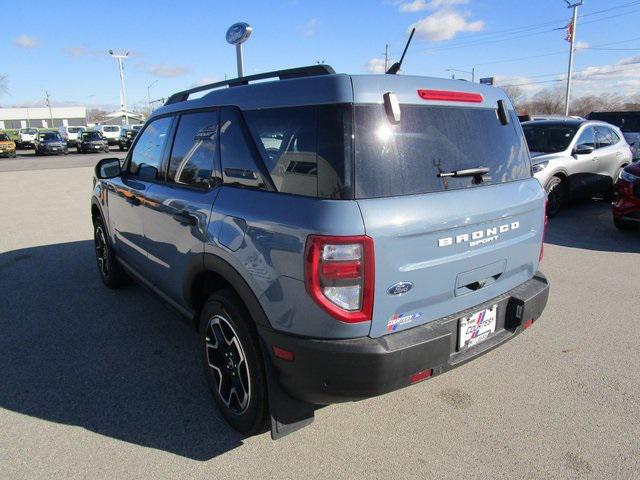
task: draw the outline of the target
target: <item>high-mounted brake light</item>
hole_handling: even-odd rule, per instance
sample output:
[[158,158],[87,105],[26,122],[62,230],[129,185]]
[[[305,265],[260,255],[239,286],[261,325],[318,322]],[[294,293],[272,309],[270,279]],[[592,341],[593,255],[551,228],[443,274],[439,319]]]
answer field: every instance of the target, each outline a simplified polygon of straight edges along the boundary
[[305,284],[308,292],[315,302],[336,319],[348,323],[362,322],[371,320],[373,308],[374,286],[374,253],[373,240],[366,236],[349,236],[345,237],[312,235],[307,238],[305,257]]
[[473,93],[452,91],[419,89],[417,94],[424,100],[445,101],[474,103],[482,103],[484,99],[481,94]]

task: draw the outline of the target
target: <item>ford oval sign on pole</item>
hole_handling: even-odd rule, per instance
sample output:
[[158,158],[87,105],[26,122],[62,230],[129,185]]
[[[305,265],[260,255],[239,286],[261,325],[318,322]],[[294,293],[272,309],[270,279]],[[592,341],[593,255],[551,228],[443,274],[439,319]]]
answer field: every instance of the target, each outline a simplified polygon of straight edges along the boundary
[[243,68],[242,44],[249,38],[253,30],[251,26],[244,22],[238,22],[229,27],[226,33],[226,41],[231,44],[236,46],[237,65],[238,77],[244,77]]

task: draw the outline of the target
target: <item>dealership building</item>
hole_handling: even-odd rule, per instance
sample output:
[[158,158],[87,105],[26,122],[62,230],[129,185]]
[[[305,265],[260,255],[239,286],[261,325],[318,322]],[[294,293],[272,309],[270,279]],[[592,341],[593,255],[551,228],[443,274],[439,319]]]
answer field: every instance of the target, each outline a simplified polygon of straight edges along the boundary
[[53,107],[50,109],[46,107],[19,107],[15,108],[0,108],[0,130],[5,129],[16,129],[32,127],[35,128],[57,128],[61,126],[79,126],[87,124],[86,115],[86,107]]

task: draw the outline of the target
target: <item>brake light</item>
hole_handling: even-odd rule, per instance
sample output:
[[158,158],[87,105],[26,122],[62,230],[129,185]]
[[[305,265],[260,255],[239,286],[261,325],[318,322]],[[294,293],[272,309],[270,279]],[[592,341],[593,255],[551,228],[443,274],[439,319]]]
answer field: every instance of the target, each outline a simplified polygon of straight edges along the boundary
[[482,103],[484,99],[481,94],[473,93],[452,91],[419,89],[417,94],[424,100],[447,101],[457,102],[476,103]]
[[362,322],[371,320],[373,308],[374,286],[374,249],[373,240],[367,236],[351,236],[345,237],[312,235],[307,238],[305,257],[305,284],[308,292],[315,302],[336,319],[348,323]]
[[548,201],[549,200],[545,201],[544,216],[544,220],[543,233],[541,241],[541,246],[539,256],[539,262],[541,262],[544,256],[544,242],[545,240],[548,223],[548,217],[546,213],[547,209]]

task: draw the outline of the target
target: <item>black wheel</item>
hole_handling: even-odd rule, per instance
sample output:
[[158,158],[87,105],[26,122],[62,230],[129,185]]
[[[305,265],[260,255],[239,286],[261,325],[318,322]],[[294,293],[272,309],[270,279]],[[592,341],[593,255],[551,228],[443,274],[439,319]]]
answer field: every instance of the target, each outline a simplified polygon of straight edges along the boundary
[[97,217],[94,221],[94,242],[97,264],[99,273],[104,284],[109,288],[117,288],[126,283],[127,277],[121,265],[116,260],[111,247],[106,229],[101,217]]
[[123,146],[120,145],[119,148],[120,151],[124,151],[125,150]]
[[545,189],[548,197],[547,212],[547,217],[553,217],[557,215],[564,205],[566,198],[566,188],[565,183],[561,178],[554,176],[548,183]]
[[629,222],[623,220],[619,218],[614,217],[614,224],[617,229],[624,231],[629,231],[634,230],[635,226]]
[[82,151],[78,146],[77,151],[77,153],[80,154],[82,153]]
[[266,377],[257,335],[251,318],[242,302],[232,289],[223,289],[213,294],[207,299],[200,316],[199,330],[203,352],[203,362],[207,382],[217,405],[224,418],[236,430],[249,436],[265,431],[267,424],[267,404]]
[[36,149],[35,151],[35,155],[38,156],[40,155],[39,151]]

